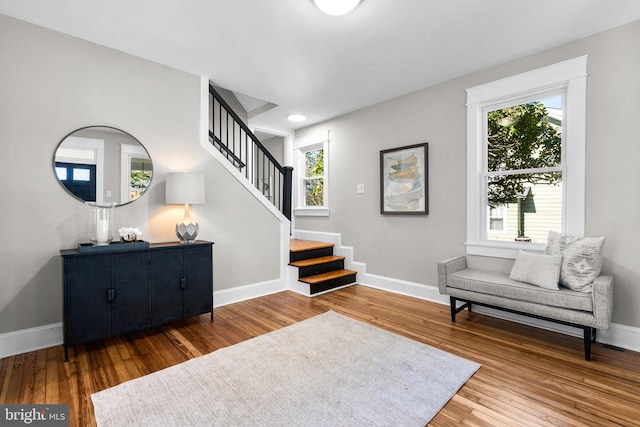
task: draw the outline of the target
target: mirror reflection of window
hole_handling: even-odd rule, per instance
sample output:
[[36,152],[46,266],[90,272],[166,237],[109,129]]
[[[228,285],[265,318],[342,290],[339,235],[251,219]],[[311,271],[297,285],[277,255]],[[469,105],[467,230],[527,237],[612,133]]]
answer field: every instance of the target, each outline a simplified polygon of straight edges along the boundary
[[134,200],[140,196],[149,186],[151,181],[153,171],[150,159],[146,158],[130,157],[130,185],[129,194],[130,200]]
[[153,167],[146,151],[141,145],[127,144],[120,145],[120,161],[121,203],[127,203],[138,198],[149,187],[151,180]]

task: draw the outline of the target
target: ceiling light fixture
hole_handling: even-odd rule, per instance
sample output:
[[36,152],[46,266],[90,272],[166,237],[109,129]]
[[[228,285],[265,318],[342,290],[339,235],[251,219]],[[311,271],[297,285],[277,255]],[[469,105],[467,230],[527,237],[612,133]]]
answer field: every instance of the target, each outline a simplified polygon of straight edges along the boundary
[[295,122],[301,122],[307,119],[306,118],[304,115],[298,114],[291,114],[287,116],[288,120]]
[[357,7],[361,0],[313,0],[316,6],[323,12],[329,15],[335,16],[339,16],[344,15],[350,12]]

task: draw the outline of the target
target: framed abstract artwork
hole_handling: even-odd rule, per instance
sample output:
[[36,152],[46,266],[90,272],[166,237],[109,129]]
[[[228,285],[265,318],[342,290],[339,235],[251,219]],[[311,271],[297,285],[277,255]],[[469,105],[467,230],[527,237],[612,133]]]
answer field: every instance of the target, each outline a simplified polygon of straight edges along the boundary
[[380,213],[386,215],[428,215],[428,142],[408,146],[380,151]]

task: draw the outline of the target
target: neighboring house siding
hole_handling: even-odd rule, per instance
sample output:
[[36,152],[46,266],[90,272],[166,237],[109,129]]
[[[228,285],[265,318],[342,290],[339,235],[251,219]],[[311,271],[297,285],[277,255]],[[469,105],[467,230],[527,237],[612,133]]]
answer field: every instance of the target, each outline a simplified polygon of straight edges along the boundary
[[[536,185],[532,186],[530,191],[533,196],[533,201],[536,213],[525,213],[525,235],[531,238],[533,243],[545,243],[547,239],[547,234],[550,229],[561,232],[562,204],[562,184],[556,185]],[[506,229],[504,232],[496,233],[487,233],[488,240],[509,241],[513,241],[518,233],[518,207],[517,203],[507,204]]]

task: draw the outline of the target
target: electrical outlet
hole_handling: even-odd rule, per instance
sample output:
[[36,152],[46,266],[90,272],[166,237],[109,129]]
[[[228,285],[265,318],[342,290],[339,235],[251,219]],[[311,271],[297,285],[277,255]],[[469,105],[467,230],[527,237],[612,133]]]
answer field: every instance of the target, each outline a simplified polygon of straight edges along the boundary
[[357,187],[357,193],[360,194],[365,193],[365,189],[364,184],[358,184]]

